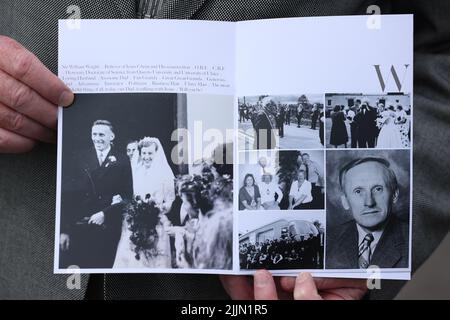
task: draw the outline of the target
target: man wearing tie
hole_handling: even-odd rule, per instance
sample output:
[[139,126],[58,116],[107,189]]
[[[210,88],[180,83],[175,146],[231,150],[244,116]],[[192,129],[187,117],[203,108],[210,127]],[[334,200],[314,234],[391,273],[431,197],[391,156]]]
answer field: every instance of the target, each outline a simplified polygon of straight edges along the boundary
[[353,160],[347,164],[340,170],[339,181],[342,191],[341,201],[344,209],[351,212],[353,219],[340,225],[328,228],[327,242],[326,265],[327,269],[366,269],[371,265],[383,268],[407,268],[409,260],[409,224],[400,220],[392,211],[393,205],[397,202],[399,195],[399,190],[396,176],[388,161],[382,158],[367,157]]
[[124,155],[117,153],[113,146],[115,136],[112,124],[105,120],[97,120],[92,124],[91,137],[94,148],[79,155],[80,159],[73,165],[77,173],[77,178],[70,187],[64,189],[66,195],[62,194],[60,249],[66,259],[60,260],[61,268],[70,265],[76,265],[82,268],[112,268],[121,231],[121,225],[125,204],[132,198],[132,179],[130,163]]

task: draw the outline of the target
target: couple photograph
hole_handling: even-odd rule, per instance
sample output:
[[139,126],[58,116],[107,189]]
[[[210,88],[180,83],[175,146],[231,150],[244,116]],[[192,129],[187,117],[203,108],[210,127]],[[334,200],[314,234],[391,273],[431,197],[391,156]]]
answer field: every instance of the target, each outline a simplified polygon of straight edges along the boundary
[[370,95],[352,94],[327,94],[326,97],[327,106],[326,110],[327,148],[366,148],[389,149],[406,149],[411,147],[411,104],[409,95],[400,93],[398,94]]
[[[226,141],[218,142],[209,154],[196,158],[191,157],[189,162],[180,161],[180,155],[191,152],[174,141],[172,132],[181,128],[190,130],[190,121],[203,107],[198,97],[192,98],[175,94],[116,94],[94,95],[80,95],[72,108],[65,110],[63,119],[64,133],[61,192],[59,252],[59,268],[77,267],[81,269],[136,272],[140,270],[189,269],[232,269],[232,218],[233,176],[232,163],[226,163],[227,153],[231,150]],[[208,105],[216,100],[217,111],[226,110],[228,100],[220,97],[204,97]]]

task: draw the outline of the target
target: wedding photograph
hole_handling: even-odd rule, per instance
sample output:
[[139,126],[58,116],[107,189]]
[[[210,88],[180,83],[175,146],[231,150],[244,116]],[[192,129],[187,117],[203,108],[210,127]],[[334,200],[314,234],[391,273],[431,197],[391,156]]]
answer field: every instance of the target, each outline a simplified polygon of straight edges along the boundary
[[293,150],[276,151],[272,150],[257,150],[255,151],[239,152],[239,174],[238,209],[242,211],[287,210],[319,210],[324,209],[325,180],[324,171],[324,150],[309,150],[305,151]]
[[403,149],[407,149],[411,147],[411,100],[409,94],[394,93],[396,94],[365,95],[361,94],[326,94],[325,98],[326,104],[325,112],[326,120],[326,134],[327,148],[352,148]]
[[282,213],[273,213],[268,215],[255,217],[255,213],[248,213],[241,214],[239,220],[239,262],[241,270],[267,269],[272,270],[305,269],[323,269],[323,265],[325,233],[325,225],[324,212],[315,213],[309,212],[300,214]]
[[409,252],[410,244],[410,150],[327,150],[327,228],[326,251],[326,269],[367,269],[372,266],[379,268],[406,268],[410,266]]
[[[150,272],[154,269],[162,272],[166,269],[198,269],[227,270],[232,268],[232,250],[233,216],[232,212],[233,190],[232,139],[226,137],[226,131],[233,126],[232,110],[233,98],[228,96],[148,93],[144,94],[80,94],[72,107],[63,111],[62,162],[60,185],[61,202],[58,213],[59,229],[57,264],[59,269],[76,266],[82,270],[93,272],[104,270],[115,272]],[[203,134],[213,128],[217,134],[213,143],[208,143],[199,147],[192,144],[202,142]],[[201,119],[202,132],[193,132]],[[200,148],[203,152],[191,152]]]
[[324,146],[324,106],[322,94],[293,94],[291,95],[276,95],[244,96],[238,98],[238,121],[239,135],[238,144],[240,150],[281,149],[322,149]]

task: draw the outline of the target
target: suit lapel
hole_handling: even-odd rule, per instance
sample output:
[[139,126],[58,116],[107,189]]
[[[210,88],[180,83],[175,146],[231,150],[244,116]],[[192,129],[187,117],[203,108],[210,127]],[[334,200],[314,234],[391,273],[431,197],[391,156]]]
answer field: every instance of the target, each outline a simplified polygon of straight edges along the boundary
[[351,221],[348,226],[343,232],[340,239],[339,243],[341,244],[342,252],[342,262],[345,268],[358,268],[358,234],[355,222]]
[[165,0],[159,13],[158,12],[155,18],[164,19],[191,19],[198,11],[208,0],[192,0],[188,1],[184,0]]
[[396,219],[392,217],[377,245],[371,260],[371,264],[378,266],[382,268],[393,268],[402,257],[402,251],[401,249],[404,244],[401,235],[401,230],[397,226]]
[[100,168],[100,166],[99,162],[95,148],[92,147],[89,151],[88,154],[85,159],[85,169],[89,170],[91,173],[95,171]]
[[99,168],[97,176],[97,179],[101,180],[103,177],[108,171],[108,169],[111,165],[109,158],[110,157],[114,155],[114,150],[111,146],[111,148],[105,159],[102,164]]
[[136,0],[113,0],[112,2],[120,14],[122,19],[125,19],[136,18]]
[[111,147],[110,151],[109,151],[104,160],[101,166],[101,168],[106,168],[106,164],[107,165],[109,161],[109,157],[113,156],[113,148]]

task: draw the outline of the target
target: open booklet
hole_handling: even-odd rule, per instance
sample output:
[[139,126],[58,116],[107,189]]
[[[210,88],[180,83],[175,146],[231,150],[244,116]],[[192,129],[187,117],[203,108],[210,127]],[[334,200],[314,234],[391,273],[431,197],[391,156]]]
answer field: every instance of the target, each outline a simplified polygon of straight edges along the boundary
[[262,267],[280,275],[293,275],[305,270],[322,277],[409,279],[411,270],[413,62],[413,19],[411,15],[389,15],[274,19],[238,22],[159,20],[60,20],[59,25],[59,77],[77,94],[74,106],[59,110],[58,171],[54,273],[194,273],[249,274]]

